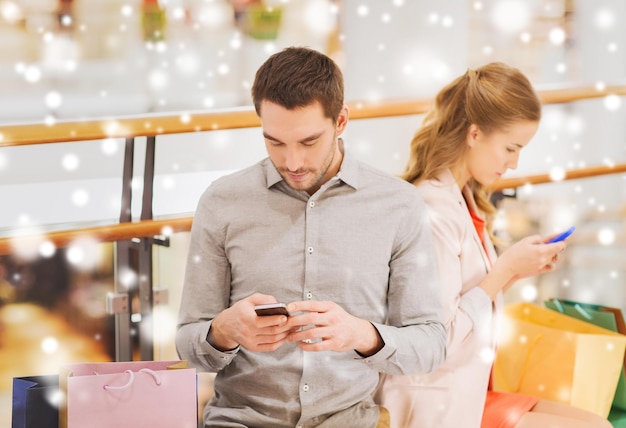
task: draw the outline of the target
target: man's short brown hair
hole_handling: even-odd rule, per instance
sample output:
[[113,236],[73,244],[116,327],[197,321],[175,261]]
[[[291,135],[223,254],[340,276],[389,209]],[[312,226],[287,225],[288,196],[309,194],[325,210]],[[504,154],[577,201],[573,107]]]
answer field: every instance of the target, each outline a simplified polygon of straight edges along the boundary
[[336,122],[344,102],[344,85],[341,71],[335,62],[327,56],[315,50],[302,47],[289,47],[269,57],[257,71],[252,88],[252,97],[256,112],[260,116],[261,102],[268,101],[277,104],[289,110],[304,107],[319,101],[326,117]]

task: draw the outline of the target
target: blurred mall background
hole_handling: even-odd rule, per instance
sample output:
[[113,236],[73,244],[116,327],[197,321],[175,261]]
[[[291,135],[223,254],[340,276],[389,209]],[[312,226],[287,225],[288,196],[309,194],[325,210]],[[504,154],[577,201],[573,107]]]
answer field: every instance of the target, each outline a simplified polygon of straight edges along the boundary
[[[523,70],[539,90],[570,83],[604,86],[624,83],[626,67],[626,3],[621,0],[273,0],[0,0],[0,142],[3,125],[120,117],[159,112],[181,113],[250,105],[249,90],[256,68],[272,53],[290,45],[306,45],[332,55],[345,72],[347,101],[397,99],[429,99],[448,81],[470,68],[498,59]],[[509,301],[541,302],[549,296],[622,307],[626,304],[626,174],[560,182],[564,170],[626,163],[626,117],[623,97],[608,97],[546,106],[538,134],[521,156],[519,168],[507,176],[550,173],[556,182],[519,188],[515,198],[501,200],[498,226],[501,234],[514,240],[532,233],[550,234],[577,225],[558,272],[518,283],[508,296]],[[0,426],[10,423],[11,377],[53,373],[65,362],[114,359],[114,323],[106,311],[106,295],[114,289],[114,244],[99,244],[88,240],[32,257],[18,252],[0,257]],[[108,140],[0,148],[0,237],[52,228],[115,223],[119,220],[124,140]],[[265,155],[260,130],[255,128],[162,136],[157,139],[154,217],[192,215],[201,192],[217,176],[249,165]],[[352,121],[344,137],[348,149],[364,160],[395,175],[403,170],[410,140],[422,117],[414,116]],[[155,359],[176,359],[173,340],[188,234],[172,234],[169,247],[154,247],[154,285],[169,289],[169,303],[155,308]],[[137,161],[135,189],[141,190],[142,161]],[[137,219],[142,206],[133,200],[132,213]]]

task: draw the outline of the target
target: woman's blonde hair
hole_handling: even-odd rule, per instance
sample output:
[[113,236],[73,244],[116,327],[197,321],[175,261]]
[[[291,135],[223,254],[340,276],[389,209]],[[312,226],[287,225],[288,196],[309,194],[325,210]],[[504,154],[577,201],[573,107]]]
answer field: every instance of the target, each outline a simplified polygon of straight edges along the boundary
[[[468,148],[466,141],[469,126],[474,123],[485,135],[495,131],[502,131],[515,122],[526,121],[538,122],[541,117],[541,103],[527,77],[517,69],[500,62],[493,62],[473,70],[469,69],[465,74],[457,78],[441,90],[435,98],[433,107],[426,115],[410,146],[410,154],[407,166],[401,177],[407,181],[416,184],[424,180],[434,179],[444,170],[452,167],[465,156]],[[491,226],[495,207],[490,203],[490,190],[471,178],[468,184],[472,191],[479,210],[486,216],[488,230],[491,234]]]

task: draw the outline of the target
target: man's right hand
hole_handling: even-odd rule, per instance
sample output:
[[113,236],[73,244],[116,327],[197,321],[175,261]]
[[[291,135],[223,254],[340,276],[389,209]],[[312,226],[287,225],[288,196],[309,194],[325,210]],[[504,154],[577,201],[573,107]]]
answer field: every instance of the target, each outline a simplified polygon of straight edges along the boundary
[[255,293],[221,312],[214,318],[207,338],[210,344],[219,350],[224,351],[232,350],[238,346],[242,346],[247,349],[256,352],[271,352],[277,349],[285,342],[290,330],[287,324],[287,317],[283,315],[267,316],[257,316],[253,306],[257,305],[277,302],[273,296]]

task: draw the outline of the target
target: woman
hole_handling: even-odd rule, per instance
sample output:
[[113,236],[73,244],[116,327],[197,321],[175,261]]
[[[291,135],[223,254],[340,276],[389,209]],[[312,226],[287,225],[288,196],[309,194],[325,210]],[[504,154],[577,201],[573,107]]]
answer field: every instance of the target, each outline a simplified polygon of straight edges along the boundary
[[491,222],[495,209],[489,199],[488,187],[509,169],[516,169],[521,149],[527,145],[536,132],[541,114],[541,104],[528,79],[518,70],[501,63],[492,63],[475,70],[470,70],[442,89],[411,144],[410,158],[403,178],[416,185],[428,206],[437,248],[444,313],[448,334],[447,359],[439,369],[427,375],[389,376],[382,379],[376,399],[391,412],[392,427],[429,428],[474,428],[483,427],[547,427],[590,428],[611,427],[608,421],[595,414],[566,405],[517,394],[488,393],[490,375],[495,347],[495,318],[503,303],[503,294],[516,280],[554,270],[559,253],[567,246],[564,242],[545,244],[546,239],[539,236],[525,237],[497,257],[492,243]]

